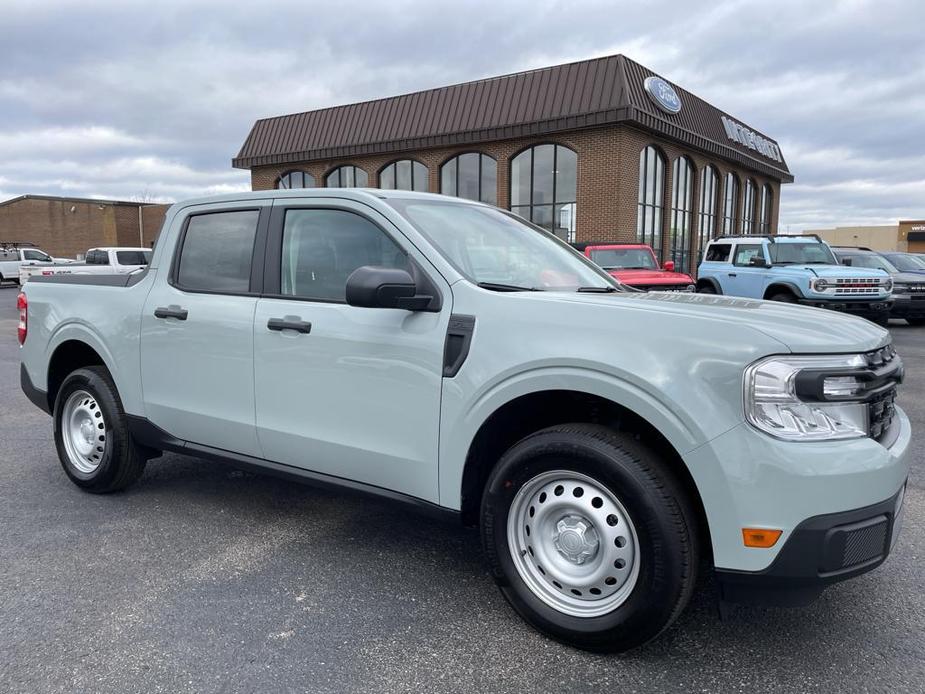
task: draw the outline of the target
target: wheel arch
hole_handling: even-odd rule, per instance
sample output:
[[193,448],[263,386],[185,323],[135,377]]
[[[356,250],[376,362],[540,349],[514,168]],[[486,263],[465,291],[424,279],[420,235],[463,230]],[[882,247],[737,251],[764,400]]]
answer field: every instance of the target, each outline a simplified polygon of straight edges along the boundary
[[723,294],[722,288],[717,280],[712,277],[699,277],[696,282],[696,289],[699,290],[704,287],[709,286],[713,288],[717,295]]
[[791,293],[797,298],[803,298],[803,293],[795,283],[787,281],[783,281],[777,280],[770,283],[765,290],[762,299],[769,299],[776,294],[785,291]]
[[66,377],[75,370],[89,366],[104,366],[112,376],[112,369],[100,350],[81,339],[72,337],[63,340],[55,346],[48,361],[46,381],[49,407],[53,409],[57,394]]
[[709,526],[702,497],[693,477],[677,447],[650,421],[625,405],[597,394],[573,390],[540,390],[515,397],[494,410],[482,423],[471,442],[466,455],[461,482],[461,517],[463,524],[471,526],[478,524],[480,506],[486,482],[492,470],[505,451],[527,435],[554,425],[569,423],[595,423],[632,434],[652,448],[668,465],[668,471],[673,474],[691,500],[703,538],[702,547],[710,548]]

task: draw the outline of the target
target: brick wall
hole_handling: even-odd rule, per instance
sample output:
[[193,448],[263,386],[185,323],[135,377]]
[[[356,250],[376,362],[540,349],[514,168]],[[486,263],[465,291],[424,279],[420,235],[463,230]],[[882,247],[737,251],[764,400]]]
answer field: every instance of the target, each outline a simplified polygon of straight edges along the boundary
[[498,160],[497,197],[499,207],[509,207],[509,183],[510,159],[526,147],[541,143],[554,143],[569,146],[578,153],[578,181],[576,235],[578,242],[602,241],[617,242],[635,242],[638,195],[639,154],[648,144],[655,144],[666,156],[662,239],[663,253],[667,253],[669,237],[672,165],[677,157],[687,155],[694,165],[691,225],[691,253],[696,257],[696,233],[699,210],[700,170],[709,163],[716,168],[720,182],[717,192],[717,224],[721,224],[722,200],[722,182],[727,172],[734,171],[740,178],[737,220],[741,221],[741,209],[746,177],[752,178],[756,185],[756,200],[760,200],[761,185],[770,184],[773,192],[771,230],[776,233],[778,223],[780,186],[779,182],[624,125],[568,132],[544,138],[522,138],[484,143],[475,147],[437,148],[404,153],[307,162],[296,164],[256,167],[251,170],[253,190],[273,189],[280,174],[293,170],[305,171],[315,177],[316,186],[324,186],[324,175],[340,165],[353,164],[368,172],[370,186],[377,187],[379,170],[396,159],[413,158],[429,168],[429,191],[440,192],[440,165],[457,154],[469,151],[480,151]]
[[[54,256],[73,257],[97,246],[139,246],[139,217],[137,205],[63,199],[25,198],[0,206],[0,242],[7,241],[30,242]],[[149,246],[162,221],[167,205],[153,205],[142,208],[145,219],[145,246]]]

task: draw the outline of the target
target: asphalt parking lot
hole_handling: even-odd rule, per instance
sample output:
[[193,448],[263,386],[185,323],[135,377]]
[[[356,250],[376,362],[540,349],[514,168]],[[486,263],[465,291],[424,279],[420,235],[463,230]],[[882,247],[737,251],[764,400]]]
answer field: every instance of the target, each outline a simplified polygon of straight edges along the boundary
[[643,692],[921,692],[925,689],[925,330],[898,323],[891,328],[909,374],[899,400],[916,425],[915,448],[903,533],[892,557],[878,570],[828,590],[812,607],[798,610],[740,608],[721,622],[708,581],[674,628],[653,644],[623,656],[590,655],[552,642],[527,627],[505,603],[483,569],[478,534],[384,501],[318,490],[192,458],[169,455],[150,463],[141,481],[125,493],[99,497],[78,491],[60,469],[52,441],[50,420],[20,393],[14,288],[3,287],[0,294],[0,691],[6,692],[482,692]]

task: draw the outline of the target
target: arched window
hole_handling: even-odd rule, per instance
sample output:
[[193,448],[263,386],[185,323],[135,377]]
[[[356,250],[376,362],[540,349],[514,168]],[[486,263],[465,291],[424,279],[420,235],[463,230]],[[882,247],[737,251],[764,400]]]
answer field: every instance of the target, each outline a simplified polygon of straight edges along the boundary
[[639,173],[639,192],[637,214],[637,241],[651,246],[660,261],[662,256],[662,230],[665,163],[663,155],[654,146],[650,145],[640,152]]
[[755,182],[750,178],[746,180],[743,199],[742,224],[742,233],[747,235],[755,233]]
[[772,222],[773,194],[773,190],[769,184],[765,184],[762,188],[760,208],[759,225],[760,225],[759,232],[762,234],[770,234],[774,233],[771,228]]
[[379,172],[379,188],[386,189],[409,190],[426,192],[429,188],[428,179],[428,169],[424,164],[410,159],[405,159],[388,164]]
[[671,202],[669,237],[670,253],[671,258],[681,272],[688,272],[689,264],[692,220],[693,196],[693,184],[694,166],[687,157],[681,156],[674,160],[672,175],[673,187]]
[[326,187],[341,187],[345,188],[356,187],[368,187],[368,175],[365,170],[353,165],[343,165],[328,173],[325,179]]
[[702,255],[703,251],[709,240],[715,236],[716,232],[717,191],[718,191],[719,178],[715,168],[711,165],[706,165],[701,173],[698,221],[698,262]]
[[738,178],[734,173],[730,172],[725,177],[722,230],[724,234],[736,234],[736,208],[739,192],[739,183]]
[[444,163],[441,168],[441,185],[440,192],[444,194],[479,201],[493,205],[497,203],[497,161],[486,154],[472,152],[458,155]]
[[545,144],[532,147],[518,154],[511,162],[511,210],[530,220],[535,224],[551,231],[564,240],[575,241],[575,229],[577,190],[577,153],[561,145]]
[[315,179],[311,174],[301,171],[288,171],[283,174],[277,179],[276,188],[281,189],[287,189],[310,188],[315,187]]

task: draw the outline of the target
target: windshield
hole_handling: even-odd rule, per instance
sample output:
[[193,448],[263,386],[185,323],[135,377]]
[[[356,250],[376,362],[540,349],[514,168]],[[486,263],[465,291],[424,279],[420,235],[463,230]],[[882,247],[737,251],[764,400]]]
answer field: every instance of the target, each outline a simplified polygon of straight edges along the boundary
[[151,255],[152,255],[151,251],[117,251],[116,254],[117,260],[120,265],[146,265],[150,263]]
[[787,243],[777,242],[768,245],[772,264],[829,264],[834,265],[838,263],[829,247],[825,244],[816,242],[798,243]]
[[608,270],[634,269],[659,270],[658,266],[652,254],[648,249],[634,248],[616,248],[614,249],[590,249],[590,257],[595,263]]
[[511,215],[494,208],[448,202],[390,199],[389,203],[403,214],[442,254],[463,276],[477,284],[506,285],[508,289],[524,289],[574,291],[580,288],[614,289],[619,286],[604,272],[558,238]]
[[843,257],[850,259],[852,267],[883,270],[889,273],[894,273],[898,272],[897,268],[883,257],[874,253],[853,255],[852,253]]
[[908,272],[920,272],[925,271],[925,261],[916,256],[910,255],[892,254],[887,258],[891,263],[901,271]]

